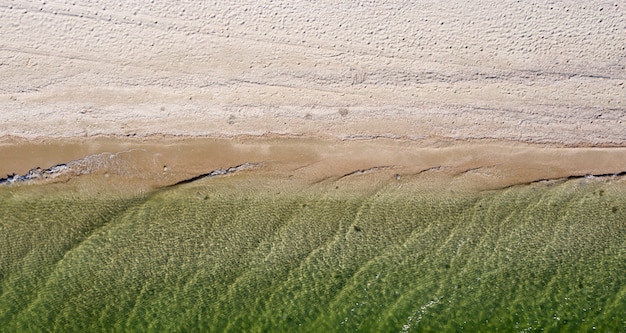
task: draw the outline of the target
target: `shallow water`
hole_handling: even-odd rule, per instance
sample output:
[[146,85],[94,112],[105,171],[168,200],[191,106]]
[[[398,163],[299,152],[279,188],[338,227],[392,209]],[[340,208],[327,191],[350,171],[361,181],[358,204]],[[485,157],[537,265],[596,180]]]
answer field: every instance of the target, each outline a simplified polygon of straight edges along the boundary
[[330,187],[316,190],[290,191],[269,190],[272,185],[253,190],[233,186],[236,176],[203,180],[139,195],[79,195],[62,185],[0,187],[0,331],[177,331],[182,332],[205,331],[369,331],[373,332],[452,331],[626,331],[626,185],[602,180],[578,180],[517,186],[502,190],[467,194],[453,194],[386,186],[353,194]]

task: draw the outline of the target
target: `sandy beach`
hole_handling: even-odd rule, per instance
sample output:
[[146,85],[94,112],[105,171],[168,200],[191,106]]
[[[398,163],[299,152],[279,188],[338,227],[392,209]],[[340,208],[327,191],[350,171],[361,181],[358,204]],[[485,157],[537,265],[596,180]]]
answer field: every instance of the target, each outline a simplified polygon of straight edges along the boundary
[[224,1],[0,0],[0,332],[535,332],[626,332],[626,5],[625,1],[521,0],[257,1]]
[[[196,4],[59,1],[33,2],[0,0],[0,77],[0,149],[5,157],[0,174],[23,173],[34,167],[47,167],[107,151],[115,153],[131,146],[162,147],[151,152],[168,156],[168,147],[184,138],[209,138],[205,143],[194,141],[194,146],[219,153],[206,163],[195,162],[193,152],[167,163],[187,170],[181,176],[232,165],[231,153],[241,157],[242,141],[251,146],[248,157],[239,160],[272,159],[291,163],[294,154],[260,154],[274,137],[295,152],[305,151],[319,157],[302,160],[305,164],[333,160],[335,175],[391,164],[410,173],[439,166],[457,170],[502,167],[493,179],[501,185],[564,176],[620,172],[626,169],[623,149],[626,145],[626,59],[625,6],[617,2],[594,1],[584,4],[574,1],[522,3],[514,1],[494,2],[429,1],[375,3],[344,1],[256,3],[251,1]],[[215,147],[215,142],[231,141],[224,152]],[[429,162],[420,153],[440,156]],[[498,177],[510,177],[511,181],[501,182]]]

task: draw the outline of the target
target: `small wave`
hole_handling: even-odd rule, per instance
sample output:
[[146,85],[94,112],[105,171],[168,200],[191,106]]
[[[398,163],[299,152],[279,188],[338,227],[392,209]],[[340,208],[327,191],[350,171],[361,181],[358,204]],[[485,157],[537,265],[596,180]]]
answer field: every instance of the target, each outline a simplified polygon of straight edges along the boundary
[[58,164],[45,169],[38,167],[33,168],[23,175],[15,174],[9,175],[5,178],[0,178],[0,185],[5,184],[9,185],[17,183],[28,183],[51,180],[62,178],[84,175],[102,171],[121,173],[132,171],[132,166],[126,161],[118,156],[121,154],[130,153],[130,151],[114,153],[106,152],[87,156],[81,159],[75,160],[65,163]]

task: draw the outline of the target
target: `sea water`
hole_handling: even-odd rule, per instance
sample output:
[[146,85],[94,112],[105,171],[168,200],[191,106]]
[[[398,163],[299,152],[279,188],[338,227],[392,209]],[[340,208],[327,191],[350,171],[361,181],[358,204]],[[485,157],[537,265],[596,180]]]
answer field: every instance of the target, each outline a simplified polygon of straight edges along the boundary
[[129,196],[109,193],[81,195],[61,184],[0,187],[0,332],[154,331],[159,332],[321,332],[338,331],[387,332],[503,331],[507,332],[626,331],[626,185],[622,182],[583,179],[516,186],[500,190],[466,193],[419,191],[419,187],[382,186],[368,191],[339,191],[336,187],[283,191],[270,185],[254,191],[234,185],[237,176],[203,180]]

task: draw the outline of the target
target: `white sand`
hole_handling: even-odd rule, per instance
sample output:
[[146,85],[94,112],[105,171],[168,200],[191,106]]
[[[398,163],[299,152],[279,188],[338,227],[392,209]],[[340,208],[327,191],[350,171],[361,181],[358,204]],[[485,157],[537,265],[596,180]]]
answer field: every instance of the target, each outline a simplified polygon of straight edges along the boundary
[[203,136],[225,136],[270,133],[364,138],[380,136],[420,140],[425,138],[486,139],[592,146],[626,146],[626,4],[620,1],[452,1],[227,1],[183,3],[171,1],[0,0],[0,137],[17,136],[22,138],[165,134]]

